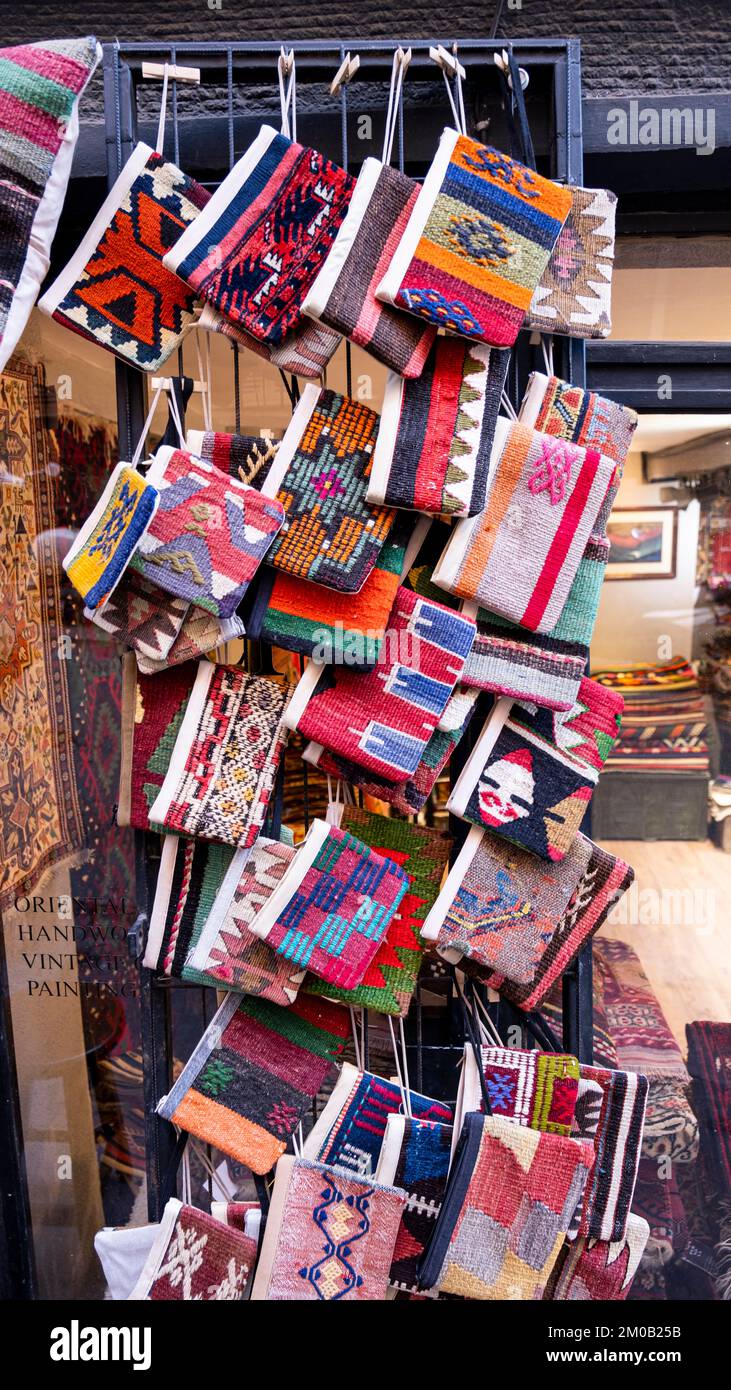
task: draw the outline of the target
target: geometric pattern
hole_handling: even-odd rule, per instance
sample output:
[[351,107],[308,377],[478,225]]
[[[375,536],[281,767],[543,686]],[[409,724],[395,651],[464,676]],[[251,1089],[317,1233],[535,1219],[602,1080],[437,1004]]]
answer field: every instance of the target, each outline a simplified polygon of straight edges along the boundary
[[158,454],[149,473],[160,493],[159,509],[131,564],[153,584],[224,619],[233,614],[283,522],[285,513],[279,501],[267,498],[211,464],[179,450],[162,449]]
[[410,383],[394,376],[388,379],[369,495],[370,501],[429,513],[468,517],[484,509],[492,443],[508,362],[508,352],[451,337],[439,336],[419,377]]
[[238,1301],[243,1299],[256,1259],[256,1243],[253,1239],[193,1207],[181,1205],[174,1227],[145,1297],[154,1300],[217,1301]]
[[[570,1135],[579,1084],[579,1063],[574,1056],[482,1046],[481,1050],[483,1073],[493,1113],[534,1129],[549,1133]],[[484,1102],[481,1097],[476,1108],[484,1111]]]
[[251,929],[285,958],[343,989],[352,989],[361,982],[409,886],[407,875],[393,860],[376,853],[347,832],[321,821],[315,821],[303,846],[293,860],[276,896],[269,901],[270,914],[260,913],[252,920]]
[[[341,1076],[327,1104],[305,1144],[304,1156],[364,1178],[374,1176],[380,1159],[389,1115],[403,1113],[403,1096],[399,1085],[373,1073],[360,1071],[347,1062],[342,1069]],[[409,1090],[409,1110],[414,1119],[434,1122],[449,1126],[453,1119],[452,1109],[449,1105]]]
[[480,340],[497,347],[510,347],[516,338],[537,285],[571,206],[571,192],[522,165],[505,154],[448,129],[444,133],[401,244],[377,292],[378,296],[425,318],[452,333]]
[[277,1242],[265,1297],[271,1301],[312,1300],[329,1301],[384,1300],[392,1255],[406,1195],[398,1189],[369,1183],[320,1164],[298,1159],[293,1163],[282,1210]]
[[150,584],[129,567],[112,594],[101,608],[85,610],[85,615],[120,642],[153,661],[162,661],[168,654],[181,629],[189,607],[187,601],[167,594]]
[[[338,665],[324,667],[297,723],[298,732],[331,751],[391,781],[403,782],[413,776],[459,679],[476,633],[473,620],[400,586],[387,625],[388,637],[375,668],[363,674]],[[305,681],[317,678],[317,668],[312,668],[312,677],[306,672]]]
[[122,662],[122,754],[117,815],[117,825],[129,825],[140,830],[150,830],[149,811],[162,786],[196,676],[196,667],[191,663],[172,668],[152,677],[138,671],[133,655],[128,655]]
[[526,324],[530,328],[582,338],[607,337],[611,330],[611,287],[614,251],[617,196],[606,190],[572,186],[570,190],[572,202],[570,211],[532,298]]
[[[0,224],[2,228],[0,266],[0,371],[4,368],[21,335],[45,271],[44,254],[49,252],[64,198],[78,129],[71,120],[80,96],[98,62],[98,44],[93,36],[0,48]],[[20,301],[14,302],[15,293],[22,281],[26,310],[18,314]],[[66,171],[56,161],[64,150]],[[34,255],[28,256],[31,234],[34,239]],[[8,334],[8,318],[14,306],[13,322]],[[44,194],[43,216],[38,216]]]
[[327,995],[355,1007],[364,1007],[382,1013],[406,1016],[413,995],[424,949],[420,931],[427,913],[437,895],[452,843],[451,838],[443,832],[346,806],[340,821],[341,828],[400,867],[408,876],[409,886],[361,983],[348,991],[311,979],[306,987],[310,992]]
[[564,1246],[547,1287],[545,1298],[551,1301],[621,1301],[627,1298],[650,1233],[649,1225],[643,1217],[629,1214],[625,1236],[616,1243],[581,1237]]
[[389,1280],[391,1287],[406,1292],[418,1292],[417,1263],[428,1244],[441,1207],[447,1181],[452,1133],[452,1126],[393,1115],[389,1120],[383,1154],[387,1153],[390,1145],[392,1127],[401,1140],[393,1177],[394,1184],[406,1191],[407,1197],[394,1251]]
[[84,599],[88,609],[92,610],[106,602],[122,575],[153,517],[158,504],[158,493],[137,471],[125,463],[116,466],[97,504],[76,536],[63,561],[63,566],[73,585]]
[[356,180],[314,150],[302,147],[264,124],[257,139],[219,187],[198,227],[191,227],[165,260],[199,295],[259,341],[278,344],[301,322],[301,305],[332,244],[344,216]]
[[539,1300],[559,1254],[570,1219],[580,1201],[594,1157],[592,1144],[556,1134],[544,1133],[517,1125],[502,1117],[468,1113],[450,1171],[445,1197],[433,1236],[419,1270],[421,1285],[474,1300]]
[[273,1167],[330,1073],[351,1032],[348,1010],[324,1000],[300,998],[284,1009],[264,1000],[230,994],[218,1011],[168,1095],[160,1102],[157,1112],[205,1142],[211,1144],[261,1175]]
[[187,286],[163,265],[163,257],[208,200],[208,192],[174,165],[144,145],[138,143],[74,257],[43,297],[39,306],[59,322],[147,371],[158,369],[176,349],[195,316],[195,297]]
[[[304,427],[292,422],[296,438],[293,454],[277,495],[287,517],[269,555],[267,563],[290,574],[349,594],[359,592],[373,567],[395,519],[394,511],[368,504],[366,496],[380,417],[369,407],[333,391],[307,387],[314,405]],[[292,438],[288,429],[284,447],[289,448]]]
[[581,1065],[581,1078],[599,1084],[603,1092],[603,1100],[596,1132],[592,1138],[596,1156],[582,1205],[579,1231],[582,1236],[590,1236],[609,1241],[618,1241],[624,1237],[633,1196],[640,1157],[645,1112],[648,1094],[648,1078],[635,1073]]

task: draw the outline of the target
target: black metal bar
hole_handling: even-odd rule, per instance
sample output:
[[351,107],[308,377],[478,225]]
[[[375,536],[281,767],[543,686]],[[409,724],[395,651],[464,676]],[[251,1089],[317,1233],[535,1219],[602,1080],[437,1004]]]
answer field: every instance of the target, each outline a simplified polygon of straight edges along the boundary
[[587,381],[591,389],[636,409],[649,409],[655,412],[716,411],[727,413],[731,408],[731,347],[726,343],[635,342],[607,340],[587,344]]

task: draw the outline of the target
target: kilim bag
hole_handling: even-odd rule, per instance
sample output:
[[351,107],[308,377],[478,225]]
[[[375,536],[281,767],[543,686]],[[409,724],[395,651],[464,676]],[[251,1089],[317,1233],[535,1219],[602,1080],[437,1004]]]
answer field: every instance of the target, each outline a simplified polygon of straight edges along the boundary
[[415,989],[424,947],[420,934],[426,914],[437,896],[452,844],[450,836],[443,832],[383,816],[356,807],[344,806],[340,820],[340,828],[399,866],[408,876],[408,889],[359,985],[346,990],[313,978],[307,981],[306,990],[353,1005],[382,1013],[406,1016]]
[[278,1162],[273,1193],[252,1293],[252,1301],[356,1301],[385,1299],[391,1262],[406,1195],[403,1190],[339,1172],[327,1166],[288,1156]]
[[309,379],[320,379],[341,343],[341,335],[314,321],[303,318],[287,335],[281,343],[262,342],[221,314],[209,304],[204,304],[199,323],[201,328],[210,332],[217,332],[275,366],[278,370]]
[[[585,673],[589,657],[589,647],[579,643],[566,641],[553,635],[531,633],[479,608],[476,619],[477,631],[474,644],[465,664],[463,679],[467,685],[553,710],[570,710],[576,702],[580,683]],[[579,580],[582,561],[567,602],[571,602],[571,593]]]
[[323,772],[360,788],[367,795],[373,796],[390,804],[403,815],[412,816],[424,807],[456,747],[459,743],[475,711],[479,692],[463,690],[458,686],[448,702],[436,730],[427,743],[412,778],[404,782],[394,783],[361,767],[356,763],[328,751],[320,744],[313,742],[307,744],[303,753],[303,759]]
[[[306,1140],[302,1150],[302,1157],[324,1163],[361,1177],[369,1177],[375,1174],[381,1153],[389,1115],[405,1111],[403,1094],[399,1085],[369,1072],[364,1072],[345,1062],[331,1095]],[[432,1121],[448,1126],[452,1124],[453,1112],[450,1106],[409,1090],[409,1111],[415,1119]]]
[[73,585],[84,599],[87,609],[94,610],[108,600],[120,580],[151,523],[159,503],[159,493],[130,464],[120,463],[115,468],[97,504],[77,535],[63,561],[63,567]]
[[102,606],[96,609],[84,608],[85,616],[124,645],[131,648],[144,660],[163,665],[180,633],[189,608],[187,601],[165,593],[145,580],[129,567],[112,594]]
[[225,476],[220,469],[181,450],[165,446],[157,451],[147,478],[160,494],[160,505],[133,558],[133,565],[149,582],[224,619],[232,616],[284,521],[284,509],[275,498],[269,498],[235,478]]
[[448,1176],[452,1135],[451,1126],[436,1122],[410,1118],[401,1114],[391,1114],[387,1118],[385,1136],[376,1172],[376,1181],[405,1189],[406,1200],[395,1245],[389,1277],[389,1287],[400,1292],[418,1292],[417,1265],[430,1240],[435,1223],[440,1211]]
[[259,637],[273,645],[313,657],[320,662],[343,661],[349,666],[368,667],[375,664],[383,646],[389,617],[399,584],[406,552],[405,524],[397,522],[380,551],[373,568],[357,594],[346,593],[304,580],[283,572],[265,569],[262,574],[253,608],[247,620],[247,636]]
[[461,1131],[463,1121],[470,1112],[484,1111],[483,1084],[486,1088],[492,1114],[528,1128],[552,1134],[571,1135],[581,1070],[577,1058],[567,1054],[495,1047],[482,1045],[479,1049],[482,1067],[482,1079],[479,1074],[476,1050],[468,1042],[465,1046],[463,1067],[455,1116],[455,1139]]
[[488,981],[511,1003],[528,1012],[539,1007],[557,980],[573,962],[579,952],[604,923],[610,910],[630,886],[634,878],[634,870],[620,859],[590,841],[591,852],[588,866],[554,934],[540,959],[532,982],[520,985],[495,975]]
[[611,291],[614,256],[617,196],[608,190],[570,186],[571,206],[548,262],[533,293],[525,327],[545,332],[569,335],[576,338],[605,338],[611,333]]
[[275,457],[278,446],[277,442],[261,436],[226,433],[211,430],[201,431],[188,430],[185,437],[185,449],[196,457],[214,465],[228,475],[249,486],[255,485],[260,490]]
[[[180,664],[198,660],[207,653],[212,653],[227,642],[243,637],[245,630],[243,621],[235,614],[228,618],[220,618],[192,604],[186,606],[186,612],[179,632],[165,657],[159,660],[154,660],[137,649],[137,661],[140,670],[147,674],[152,674]],[[176,604],[180,601],[158,589],[156,593],[162,603]]]
[[360,673],[341,666],[321,666],[311,661],[297,687],[285,719],[289,727],[328,749],[391,781],[405,781],[413,776],[462,673],[464,661],[474,639],[474,620],[423,598],[401,586],[388,621],[388,637],[374,670]]
[[143,830],[151,830],[150,809],[163,784],[183,718],[195,682],[197,667],[190,662],[154,676],[145,675],[137,670],[134,655],[130,653],[123,658],[122,679],[120,786],[117,813],[117,824]]
[[646,1246],[650,1231],[647,1221],[642,1217],[629,1214],[625,1236],[616,1242],[601,1241],[594,1238],[579,1237],[576,1241],[565,1244],[548,1282],[544,1298],[551,1301],[622,1301],[627,1298]]
[[484,510],[492,445],[508,363],[509,352],[441,335],[434,344],[419,379],[409,382],[391,372],[387,380],[368,493],[370,502],[454,516],[470,516]]
[[160,1223],[141,1227],[105,1228],[97,1233],[94,1243],[113,1299],[141,1300],[232,1301],[244,1299],[256,1261],[257,1245],[249,1236],[202,1211],[171,1198],[166,1204]]
[[422,928],[423,939],[435,943],[441,955],[456,964],[464,957],[523,985],[533,980],[539,960],[556,932],[565,911],[589,864],[592,844],[579,834],[564,859],[550,867],[526,850],[509,844],[477,826],[472,827],[443,887]]
[[434,573],[434,583],[448,591],[476,601],[492,611],[532,631],[552,632],[559,618],[615,470],[614,461],[594,450],[570,444],[499,418],[495,433],[488,507],[482,515],[459,521]]
[[268,678],[248,675],[242,668],[205,662],[201,663],[162,785],[149,815],[153,824],[175,832],[245,848],[252,845],[261,831],[288,733],[281,721],[290,696],[290,688]]
[[303,304],[303,312],[342,334],[402,377],[419,377],[437,329],[417,322],[412,317],[378,301],[375,292],[400,241],[418,197],[419,186],[401,172],[390,167],[406,57],[399,48],[394,57],[382,161],[371,158],[364,160],[344,219],[330,251]]
[[322,820],[315,819],[277,887],[251,922],[251,931],[293,964],[307,969],[329,983],[349,991],[361,983],[408,888],[409,878],[397,864],[372,850],[350,834]]
[[110,350],[123,359],[147,371],[157,370],[171,356],[195,321],[199,308],[189,287],[163,263],[163,256],[208,201],[207,190],[142,142],[136,146],[72,259],[39,301],[39,308],[64,326]]
[[0,222],[3,232],[0,254],[0,368],[2,372],[21,337],[50,263],[50,250],[64,201],[79,131],[78,103],[103,51],[93,36],[28,44],[0,49]]
[[376,297],[419,315],[451,332],[499,347],[512,346],[571,205],[570,191],[543,177],[504,154],[451,129],[446,129],[396,252],[378,288]]
[[648,1092],[648,1078],[632,1072],[611,1070],[582,1064],[581,1077],[595,1082],[603,1089],[603,1100],[596,1131],[592,1140],[595,1152],[595,1162],[582,1200],[578,1225],[579,1234],[609,1241],[620,1241],[625,1234],[637,1177]]
[[182,978],[185,964],[194,942],[198,940],[235,853],[232,847],[170,835],[164,838],[143,960],[145,966],[168,976]]
[[622,699],[606,700],[600,684],[585,678],[579,689],[579,698],[572,711],[561,713],[541,709],[532,715],[519,708],[512,711],[509,700],[499,700],[455,786],[448,804],[452,813],[490,829],[545,859],[562,860],[575,840],[602,767],[619,734]]
[[350,1034],[349,1011],[328,1001],[302,997],[285,1009],[264,1000],[231,994],[223,1002],[168,1095],[159,1102],[157,1113],[260,1174],[268,1173],[284,1152],[289,1140],[333,1069],[335,1060]]
[[512,1123],[502,1117],[468,1113],[451,1165],[447,1188],[429,1247],[419,1263],[418,1276],[421,1286],[472,1299],[491,1300],[539,1300],[560,1252],[569,1220],[581,1198],[594,1157],[592,1145],[560,1135],[544,1133]]
[[356,181],[323,156],[288,139],[264,124],[255,140],[212,196],[196,226],[187,229],[165,257],[165,264],[224,315],[259,340],[279,345],[301,320],[301,306],[331,246],[344,217]]
[[251,923],[278,886],[296,854],[295,848],[261,836],[251,849],[236,851],[197,942],[193,945],[184,977],[191,979],[199,975],[218,987],[266,998],[283,1007],[292,1003],[305,976],[305,968],[298,968],[256,936],[251,929]]
[[369,505],[366,495],[379,418],[370,408],[340,394],[311,385],[305,388],[281,444],[263,490],[270,496],[276,494],[286,513],[286,521],[268,556],[269,564],[290,574],[350,594],[359,592],[372,569],[396,519],[393,511]]

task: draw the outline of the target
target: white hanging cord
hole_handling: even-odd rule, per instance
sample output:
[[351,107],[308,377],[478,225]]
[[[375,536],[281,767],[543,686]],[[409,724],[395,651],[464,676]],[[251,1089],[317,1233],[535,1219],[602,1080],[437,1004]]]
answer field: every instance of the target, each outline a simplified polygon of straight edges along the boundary
[[162,87],[161,105],[155,149],[158,154],[162,155],[163,152],[168,88],[169,70],[169,64],[165,63],[163,72]]
[[358,1037],[357,1024],[354,1007],[350,1004],[349,1009],[350,1015],[356,1065],[359,1071],[363,1071],[362,1062],[362,1057]]
[[464,103],[462,81],[462,69],[458,59],[458,44],[455,42],[452,50],[455,60],[457,93],[460,122],[459,128],[462,134],[466,134],[466,117]]
[[175,391],[172,378],[171,384],[167,393],[170,412],[179,437],[181,448],[185,448],[184,432]]
[[396,1036],[391,1015],[387,1015],[387,1019],[391,1036],[396,1071],[402,1098],[403,1112],[407,1117],[411,1117],[410,1103],[410,1099],[403,1075],[399,1054],[399,1048],[396,1041]]
[[553,349],[553,335],[545,335],[541,334],[541,344],[544,362],[547,374],[552,377],[554,374]]
[[399,47],[394,54],[385,127],[382,161],[384,165],[391,163],[394,138],[397,127],[404,76],[411,60],[411,48],[406,51]]
[[154,395],[146,418],[134,453],[131,462],[131,467],[135,469],[140,461],[146,440],[163,389],[160,385]]
[[501,1048],[504,1046],[503,1042],[483,1002],[475,990],[473,997],[478,1010],[484,1021],[484,1026],[483,1030],[489,1033],[491,1043]]
[[410,1098],[410,1081],[408,1067],[408,1061],[405,1038],[403,1017],[399,1015],[399,1029],[401,1049],[403,1072],[405,1084],[405,1095],[408,1107],[408,1112],[409,1118],[413,1117]]
[[[278,61],[278,73],[281,113],[281,134],[296,142],[297,137],[296,118],[296,81],[295,58],[293,49],[287,53],[282,46]],[[285,78],[287,79],[285,88]]]
[[517,421],[518,415],[512,402],[506,392],[503,389],[501,396],[501,404],[506,412],[512,420]]
[[[211,432],[212,428],[211,418],[210,387],[210,376],[209,371],[204,370],[204,364],[200,341],[200,330],[196,330],[195,343],[199,378],[203,384],[202,401],[204,428],[206,432]],[[209,351],[210,337],[206,333],[206,345]],[[210,369],[210,355],[207,365]]]
[[290,1135],[294,1154],[298,1160],[301,1156],[301,1150],[298,1138],[294,1132]]
[[183,1152],[181,1166],[181,1184],[182,1198],[184,1205],[192,1206],[192,1187],[190,1167],[190,1159],[189,1140]]
[[[456,55],[456,43],[452,55],[441,45],[429,48],[429,56],[441,69],[456,129],[461,135],[466,135],[466,122],[462,88],[462,81],[465,73]],[[450,79],[455,80],[457,93],[457,102],[455,102]]]

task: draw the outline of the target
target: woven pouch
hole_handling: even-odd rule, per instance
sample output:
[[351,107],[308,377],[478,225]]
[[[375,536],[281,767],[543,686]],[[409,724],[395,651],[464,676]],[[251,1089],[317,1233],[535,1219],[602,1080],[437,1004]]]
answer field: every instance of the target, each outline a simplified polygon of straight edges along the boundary
[[511,1003],[528,1012],[540,1006],[554,984],[572,963],[582,948],[603,924],[610,910],[635,879],[633,870],[622,860],[589,841],[591,848],[591,856],[586,870],[552,938],[539,961],[533,980],[521,986],[496,975],[488,981]]
[[577,338],[604,338],[611,333],[611,292],[614,257],[617,196],[608,190],[570,186],[571,208],[532,297],[525,325],[534,330],[571,336]]
[[163,257],[208,202],[207,190],[142,142],[133,151],[73,258],[39,301],[39,308],[68,328],[110,350],[131,364],[149,371],[158,369],[174,352],[197,318],[198,306],[190,288],[163,263]]
[[255,485],[260,490],[275,457],[278,446],[276,442],[261,436],[213,431],[198,431],[188,430],[185,437],[186,450],[198,458],[214,465],[226,474],[249,486]]
[[231,477],[226,477],[219,467],[167,446],[158,450],[148,476],[160,495],[160,506],[133,558],[133,566],[153,584],[223,619],[232,616],[284,521],[284,511],[279,502]]
[[311,385],[305,388],[282,441],[264,491],[277,496],[286,513],[286,521],[269,554],[267,563],[291,575],[351,594],[359,591],[372,570],[395,521],[394,511],[369,505],[366,494],[380,417],[368,407],[338,393]]
[[360,984],[409,886],[406,873],[396,864],[337,827],[317,819],[312,822],[305,839],[288,866],[282,880],[250,924],[253,932],[298,968],[305,968],[330,984],[349,990]]
[[262,828],[288,734],[282,722],[291,689],[268,678],[248,675],[242,668],[205,662],[201,663],[162,785],[149,815],[153,824],[170,831],[244,848],[252,846]]
[[252,1301],[381,1301],[385,1299],[390,1267],[406,1195],[401,1189],[364,1180],[317,1163],[286,1157],[278,1163],[273,1194],[252,1294]]
[[595,1155],[590,1143],[526,1128],[501,1117],[467,1113],[451,1167],[446,1191],[430,1244],[419,1264],[420,1285],[473,1300],[540,1300],[560,1251],[569,1222],[581,1198]]
[[320,379],[341,343],[341,335],[312,320],[302,318],[280,343],[262,342],[217,311],[209,303],[203,307],[199,323],[202,329],[220,333],[231,341],[269,362],[279,370],[308,379]]
[[500,152],[446,128],[399,245],[377,291],[377,297],[423,317],[450,332],[501,347],[512,347],[571,205],[571,192]]
[[316,151],[295,143],[264,124],[255,140],[221,184],[205,207],[205,215],[179,239],[165,258],[165,264],[224,315],[259,340],[279,345],[301,320],[301,306],[333,242],[344,217],[356,181],[351,176]]
[[365,672],[310,662],[297,687],[286,717],[288,726],[334,753],[392,781],[405,781],[413,776],[453,692],[474,638],[474,620],[424,598],[401,586],[388,621],[388,637],[374,670]]
[[120,785],[117,812],[118,826],[130,825],[139,831],[152,829],[149,812],[163,784],[183,718],[196,678],[196,667],[191,662],[153,676],[146,675],[138,671],[133,653],[127,653],[123,659],[122,674]]
[[167,1301],[236,1301],[245,1298],[256,1261],[257,1249],[256,1241],[205,1212],[171,1198],[166,1204],[160,1223],[143,1227],[106,1228],[97,1233],[94,1242],[112,1297],[116,1299]]
[[463,680],[466,685],[521,701],[527,701],[544,708],[561,711],[570,710],[576,701],[589,658],[589,647],[576,642],[568,642],[552,635],[530,633],[491,614],[484,609],[478,609],[476,620],[477,630],[474,644],[465,664]]
[[[577,1058],[567,1054],[518,1049],[490,1047],[482,1045],[480,1050],[484,1083],[489,1097],[493,1115],[534,1130],[567,1136],[571,1134],[578,1094],[580,1067]],[[484,1112],[485,1107],[475,1052],[469,1043],[466,1047],[455,1118],[455,1139],[461,1130],[463,1120],[471,1112]]]
[[403,815],[410,816],[419,812],[426,803],[475,712],[478,690],[466,691],[457,687],[447,704],[436,730],[425,747],[413,777],[404,782],[395,783],[368,771],[350,760],[328,751],[320,744],[312,742],[306,745],[303,755],[304,760],[328,774],[359,788],[365,793],[390,804]]
[[602,1088],[603,1098],[596,1130],[592,1140],[595,1152],[595,1160],[580,1208],[578,1229],[580,1236],[619,1242],[625,1234],[635,1187],[640,1159],[645,1113],[648,1097],[648,1082],[646,1077],[632,1072],[611,1070],[581,1064],[582,1079],[593,1081]]
[[129,567],[109,598],[100,608],[84,610],[86,616],[119,642],[132,649],[146,661],[163,665],[180,633],[189,608],[187,601],[165,593],[149,583]]
[[[402,1092],[398,1084],[357,1068],[346,1061],[331,1095],[306,1140],[302,1152],[304,1158],[319,1161],[361,1177],[370,1177],[376,1173],[385,1136],[388,1116],[404,1111]],[[442,1102],[409,1090],[409,1108],[414,1119],[452,1125],[453,1108]]]
[[344,336],[402,377],[418,378],[436,334],[436,328],[416,322],[412,317],[378,301],[375,292],[398,245],[418,197],[418,185],[401,172],[373,158],[368,158],[363,163],[344,219],[325,262],[303,303],[303,312]]
[[267,1174],[284,1152],[287,1144],[329,1075],[351,1032],[348,1011],[325,1000],[299,999],[286,1009],[262,1000],[230,994],[220,1007],[168,1095],[159,1102],[156,1113],[243,1163],[256,1174]]
[[[207,653],[212,653],[227,642],[242,637],[245,631],[244,622],[235,614],[228,618],[220,618],[192,604],[186,606],[186,613],[179,632],[165,658],[161,660],[154,660],[137,650],[138,669],[147,674],[154,674],[180,664],[198,660]],[[167,597],[169,603],[178,603],[172,595],[165,596],[162,590],[156,590],[161,600]]]
[[630,1214],[624,1237],[616,1242],[580,1237],[564,1246],[547,1286],[544,1299],[552,1301],[622,1301],[627,1299],[648,1241],[650,1227],[644,1218]]
[[614,461],[598,452],[558,440],[546,434],[500,419],[496,429],[491,468],[492,477],[487,510],[480,516],[459,521],[433,575],[435,584],[466,599],[473,599],[491,611],[532,631],[551,633],[559,619],[586,546],[615,471]]
[[174,834],[164,838],[143,960],[145,966],[170,977],[183,978],[185,963],[207,920],[235,852],[231,847],[204,841],[188,840]]
[[591,853],[591,843],[579,834],[562,862],[548,866],[525,849],[513,845],[473,825],[421,932],[426,941],[434,942],[441,955],[455,964],[465,958],[522,985],[534,979],[538,962],[553,937],[577,887],[587,869]]
[[418,1293],[417,1265],[429,1242],[440,1210],[447,1182],[453,1127],[437,1122],[410,1118],[401,1114],[391,1114],[387,1118],[385,1136],[376,1172],[376,1180],[382,1183],[393,1184],[406,1191],[406,1200],[396,1241],[389,1277],[389,1286],[399,1292]]
[[409,382],[391,372],[388,376],[368,493],[371,502],[436,514],[468,517],[484,510],[493,440],[509,353],[447,336],[439,336],[433,346],[420,378]]
[[251,850],[236,850],[227,875],[223,880],[199,938],[193,945],[183,978],[193,979],[198,975],[217,987],[266,998],[283,1007],[292,1003],[305,976],[305,968],[297,968],[253,933],[250,926],[282,880],[296,853],[295,849],[283,843],[260,836]]
[[509,700],[499,700],[454,788],[448,804],[451,811],[476,824],[485,826],[542,858],[557,861],[564,858],[574,842],[603,765],[619,735],[621,697],[607,700],[599,683],[584,678],[576,705],[569,713],[540,710],[533,714],[519,708],[512,712]]
[[426,914],[437,896],[453,841],[446,833],[380,815],[356,807],[344,806],[340,820],[340,828],[401,868],[408,876],[408,889],[359,985],[347,991],[312,977],[307,982],[306,991],[339,1000],[351,1006],[367,1008],[376,1012],[403,1016],[407,1014],[416,985],[424,947],[420,934]]
[[83,598],[88,609],[93,611],[107,602],[125,572],[154,517],[159,501],[159,492],[128,464],[120,463],[115,467],[99,500],[74,540],[63,561],[63,567],[72,583]]
[[102,48],[93,35],[40,42],[0,48],[0,223],[3,232],[0,250],[0,372],[3,372],[24,331],[40,288],[49,267],[51,247],[64,203],[80,128],[78,111],[80,98],[102,55]]

